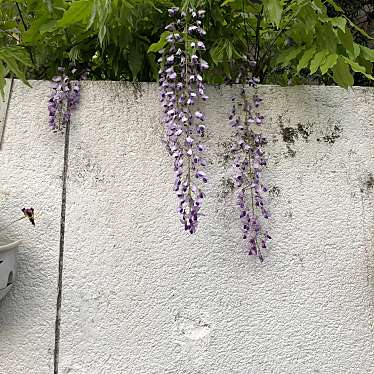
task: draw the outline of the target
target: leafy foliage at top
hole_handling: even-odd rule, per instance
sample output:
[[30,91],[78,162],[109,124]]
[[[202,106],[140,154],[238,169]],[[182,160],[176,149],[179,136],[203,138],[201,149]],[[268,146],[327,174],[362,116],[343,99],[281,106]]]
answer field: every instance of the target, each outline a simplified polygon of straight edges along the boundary
[[234,81],[244,65],[256,61],[255,72],[263,82],[284,84],[313,83],[337,84],[343,87],[350,87],[357,79],[362,84],[372,85],[372,63],[374,59],[374,51],[366,46],[372,38],[344,13],[344,1],[323,0],[186,0],[180,1],[158,0],[25,0],[21,2],[0,0],[0,92],[4,86],[4,77],[12,75],[26,82],[30,79],[49,79],[56,74],[58,66],[76,65],[79,71],[90,69],[90,79],[155,81],[158,75],[157,53],[165,44],[166,34],[164,27],[168,22],[167,9],[175,5],[184,8],[203,6],[207,10],[203,25],[207,32],[206,42],[207,50],[205,58],[211,67],[207,74],[207,83],[222,83],[226,81]]

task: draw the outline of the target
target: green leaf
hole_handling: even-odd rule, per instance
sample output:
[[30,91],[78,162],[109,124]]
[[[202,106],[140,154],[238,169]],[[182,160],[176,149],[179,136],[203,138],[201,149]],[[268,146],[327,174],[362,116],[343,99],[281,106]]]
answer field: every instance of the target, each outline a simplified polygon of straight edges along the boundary
[[329,51],[328,50],[324,50],[315,54],[315,55],[311,62],[310,67],[310,73],[313,74],[317,71],[320,66],[325,63],[326,57],[329,53]]
[[361,50],[360,49],[360,45],[356,43],[353,44],[354,48],[354,58],[357,58],[360,54]]
[[282,15],[282,5],[280,1],[278,0],[263,0],[263,4],[265,9],[265,11],[271,23],[278,28],[279,28],[280,23]]
[[231,60],[232,59],[233,51],[232,45],[229,40],[228,42],[227,40],[226,47],[226,54],[228,58],[228,60]]
[[29,29],[23,34],[23,39],[22,37],[23,42],[27,43],[31,43],[38,40],[40,37],[40,27],[46,23],[48,19],[48,16],[44,16],[34,21]]
[[363,73],[364,76],[370,80],[374,80],[374,76],[370,75],[372,74]]
[[346,63],[348,63],[351,67],[353,71],[362,73],[366,73],[366,69],[365,67],[360,65],[356,62],[351,60],[351,59],[344,56],[342,56],[342,57]]
[[46,33],[55,31],[57,28],[57,21],[55,20],[51,20],[45,23],[46,24],[41,25],[39,30],[41,35],[45,34]]
[[80,53],[80,48],[77,46],[73,46],[68,53],[69,58],[74,62],[79,59]]
[[[256,12],[260,9],[259,8],[256,3],[249,1],[245,1],[243,4],[243,0],[226,0],[219,6],[223,7],[227,6],[237,10],[242,10],[244,4],[244,10],[247,11],[252,12]],[[212,11],[216,8],[212,6],[211,6],[211,11]],[[204,0],[199,2],[203,4],[201,5],[204,5]],[[209,0],[210,5],[214,1]]]
[[347,28],[345,32],[343,32],[340,30],[339,29],[337,34],[339,39],[341,43],[345,48],[346,49],[348,54],[354,58],[355,52],[353,42],[353,37],[351,31],[348,29]]
[[336,18],[331,18],[331,20],[330,21],[333,26],[338,28],[344,32],[345,32],[346,24],[346,19],[342,17],[334,17]]
[[315,30],[315,26],[317,21],[316,13],[315,12],[312,8],[311,6],[305,6],[300,9],[299,7],[299,9],[298,16],[301,22],[301,25],[305,32],[314,34]]
[[91,14],[86,27],[86,30],[90,29],[94,23],[96,16],[97,12],[97,8],[95,0],[92,6]]
[[166,31],[162,33],[158,42],[152,44],[148,49],[147,53],[152,53],[150,52],[156,53],[163,49],[167,43],[166,39],[170,32]]
[[318,47],[320,50],[325,49],[329,50],[330,52],[335,53],[337,48],[338,40],[335,33],[331,23],[324,23],[326,24],[319,25],[316,30],[318,39],[317,38],[317,43]]
[[5,64],[5,67],[9,69],[13,73],[14,73],[16,77],[20,79],[26,84],[30,86],[26,79],[24,71],[20,69],[18,62],[22,64],[24,68],[32,65],[29,56],[24,48],[20,47],[4,47],[0,49],[0,63],[2,60]]
[[157,62],[155,60],[155,55],[153,54],[147,54],[147,60],[151,68],[152,74],[152,78],[155,80],[159,79],[158,78],[158,74],[159,66]]
[[335,1],[331,0],[326,0],[327,2],[328,3],[333,6],[334,10],[339,12],[343,12],[343,10],[340,6],[335,3]]
[[366,68],[366,73],[371,74],[373,71],[373,64],[369,61],[364,58],[360,55],[360,57],[359,55],[355,61],[360,65]]
[[223,65],[223,70],[226,76],[230,78],[231,78],[232,71],[231,70],[229,64],[225,61],[224,63],[223,61],[222,67]]
[[[217,24],[224,25],[226,24],[225,17],[224,19],[223,13],[220,8],[214,7],[213,7],[211,11],[211,13],[212,21]],[[223,3],[222,6],[224,5]]]
[[289,65],[290,61],[291,61],[295,58],[304,50],[305,46],[300,46],[298,47],[292,47],[282,52],[279,56],[276,61],[277,64],[282,64],[280,65],[285,66]]
[[15,59],[21,63],[26,66],[32,66],[31,60],[29,55],[25,48],[17,46],[13,47],[8,47],[0,48],[0,55],[7,56],[10,58],[14,58]]
[[223,6],[224,6],[231,3],[235,2],[237,0],[226,0],[220,5]]
[[371,62],[374,62],[374,50],[372,49],[370,49],[364,46],[360,45],[360,55],[367,60]]
[[221,39],[217,44],[217,45],[210,50],[210,54],[213,61],[213,62],[217,65],[224,60],[224,56],[226,47],[225,41]]
[[347,89],[349,87],[353,85],[354,81],[353,77],[349,68],[349,65],[345,62],[343,58],[339,56],[338,59],[337,63],[333,66],[332,71],[333,69],[333,78],[334,80],[338,85]]
[[133,80],[136,80],[138,75],[141,70],[143,63],[143,55],[139,49],[139,48],[136,44],[135,48],[132,48],[128,56],[128,63],[132,74]]
[[331,54],[327,56],[325,62],[320,67],[320,68],[322,75],[326,74],[328,70],[332,68],[337,62],[338,56],[337,54]]
[[10,71],[14,73],[15,74],[17,78],[21,79],[25,84],[26,82],[26,80],[24,72],[20,70],[20,69],[17,62],[14,58],[10,58],[9,56],[5,56],[0,54],[0,60],[3,60],[6,64]]
[[104,24],[102,25],[101,25],[99,30],[98,37],[100,44],[101,45],[103,46],[104,45],[104,41],[106,34],[107,30],[107,26]]
[[67,11],[64,12],[63,17],[56,23],[61,28],[69,26],[73,24],[80,23],[89,19],[91,14],[91,9],[92,1],[84,0],[73,1]]
[[309,62],[314,55],[316,51],[315,47],[313,47],[305,51],[303,55],[299,61],[297,68],[297,72],[299,73],[302,69],[307,67],[309,63]]
[[326,16],[327,12],[327,10],[325,6],[322,2],[321,0],[313,0],[315,1],[311,1],[311,5],[314,10],[320,15],[320,17]]

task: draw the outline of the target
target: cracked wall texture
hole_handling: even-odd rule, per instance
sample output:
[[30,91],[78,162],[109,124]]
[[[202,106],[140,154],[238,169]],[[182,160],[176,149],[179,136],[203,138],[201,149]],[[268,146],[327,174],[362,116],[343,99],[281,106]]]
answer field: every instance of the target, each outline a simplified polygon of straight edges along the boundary
[[[274,373],[369,374],[374,372],[373,292],[374,166],[374,89],[358,88],[348,91],[335,87],[289,87],[261,86],[259,90],[264,100],[263,111],[267,120],[264,129],[268,138],[269,169],[264,174],[270,189],[270,209],[272,213],[269,228],[273,239],[263,264],[247,256],[241,239],[238,215],[228,177],[230,173],[229,147],[232,134],[226,120],[235,87],[208,88],[210,99],[205,109],[208,129],[209,184],[198,233],[192,237],[184,233],[176,212],[177,200],[172,190],[173,176],[172,163],[162,144],[157,85],[110,82],[83,82],[81,105],[71,120],[61,318],[60,352],[58,365],[60,374],[180,373],[187,374],[267,374]],[[22,238],[18,283],[0,304],[0,373],[24,374],[53,374],[54,327],[56,310],[64,137],[48,131],[46,101],[49,90],[47,82],[33,82],[32,90],[15,81],[0,156],[0,176],[1,220],[12,216],[24,204],[33,205],[38,215],[36,229],[20,224],[12,228],[5,239]]]

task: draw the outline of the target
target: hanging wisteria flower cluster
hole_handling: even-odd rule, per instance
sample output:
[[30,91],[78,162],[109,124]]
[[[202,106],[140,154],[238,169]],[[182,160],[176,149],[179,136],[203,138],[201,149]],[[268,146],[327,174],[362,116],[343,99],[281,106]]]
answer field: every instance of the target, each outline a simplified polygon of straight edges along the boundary
[[[48,101],[49,123],[50,128],[55,131],[63,131],[65,127],[69,125],[71,116],[71,111],[75,109],[80,99],[80,81],[71,81],[69,77],[65,73],[65,69],[59,66],[58,70],[60,74],[52,78],[52,93]],[[76,70],[74,68],[71,73],[74,74]]]
[[160,97],[163,113],[162,121],[165,128],[165,141],[169,152],[173,159],[174,164],[175,180],[174,188],[179,199],[178,211],[185,229],[192,234],[197,230],[199,213],[205,195],[201,188],[201,184],[207,182],[207,176],[203,170],[206,165],[203,155],[205,148],[202,142],[205,132],[204,115],[199,107],[200,103],[208,99],[203,82],[203,73],[208,67],[207,62],[201,58],[201,54],[205,49],[204,40],[205,32],[202,26],[202,21],[205,11],[201,10],[184,12],[175,7],[168,10],[172,22],[164,28],[169,32],[166,47],[159,52],[163,54],[159,61],[161,67],[160,72]]
[[[256,256],[263,262],[262,250],[267,248],[267,242],[271,238],[264,226],[264,220],[268,219],[270,215],[266,205],[264,195],[268,190],[262,181],[261,174],[267,163],[264,148],[267,139],[261,133],[260,129],[264,121],[264,117],[259,113],[258,109],[262,100],[255,92],[250,98],[245,86],[243,84],[240,94],[240,99],[238,103],[233,97],[233,104],[229,118],[230,124],[234,129],[235,133],[235,141],[232,147],[232,151],[235,155],[235,160],[233,165],[235,173],[234,180],[237,192],[237,203],[240,210],[240,218],[242,225],[243,239],[247,243],[248,254]],[[254,78],[248,80],[249,86],[249,90],[254,90],[260,79]]]

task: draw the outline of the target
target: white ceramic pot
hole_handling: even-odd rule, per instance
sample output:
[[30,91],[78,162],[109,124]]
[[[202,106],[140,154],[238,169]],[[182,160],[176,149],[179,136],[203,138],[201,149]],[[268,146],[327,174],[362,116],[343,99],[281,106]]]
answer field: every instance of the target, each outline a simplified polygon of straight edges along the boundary
[[20,242],[18,241],[5,245],[0,245],[0,300],[6,295],[14,282],[16,274],[17,266],[17,252],[18,246]]

